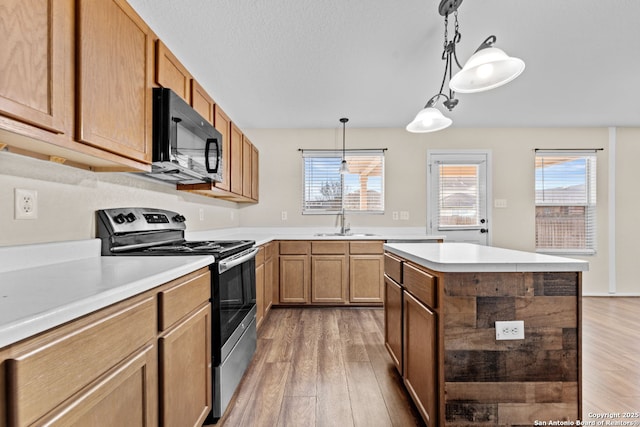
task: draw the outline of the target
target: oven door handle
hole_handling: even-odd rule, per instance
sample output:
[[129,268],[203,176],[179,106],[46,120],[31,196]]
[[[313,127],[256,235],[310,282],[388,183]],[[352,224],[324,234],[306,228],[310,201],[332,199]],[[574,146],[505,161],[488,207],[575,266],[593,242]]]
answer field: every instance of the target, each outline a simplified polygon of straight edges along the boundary
[[221,274],[232,268],[249,260],[255,257],[255,256],[259,250],[258,248],[252,248],[231,257],[226,260],[220,260],[218,266],[218,270],[219,274]]

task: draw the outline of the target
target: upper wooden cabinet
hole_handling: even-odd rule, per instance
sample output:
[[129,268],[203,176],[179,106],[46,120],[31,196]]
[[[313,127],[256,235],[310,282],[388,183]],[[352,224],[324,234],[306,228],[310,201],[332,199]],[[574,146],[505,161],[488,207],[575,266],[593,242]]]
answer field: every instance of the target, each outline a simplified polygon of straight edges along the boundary
[[62,0],[35,0],[26,2],[22,0],[3,0],[0,6],[0,15],[4,24],[0,25],[0,38],[2,45],[0,52],[0,113],[59,134],[65,131],[65,68],[68,55],[69,43],[67,39],[68,27]]
[[[157,40],[156,63],[156,83],[165,88],[169,88],[184,99],[187,103],[191,104],[192,84],[192,78],[190,74],[187,70],[171,51],[167,48],[161,40]],[[207,115],[200,114],[207,119]]]
[[231,189],[230,184],[231,175],[230,170],[230,153],[231,121],[229,117],[225,113],[218,105],[214,105],[214,127],[223,135],[223,143],[222,162],[223,166],[222,173],[223,181],[215,183],[215,187],[228,191]]
[[231,192],[239,195],[243,195],[243,146],[244,142],[242,133],[235,123],[231,123],[230,154],[230,159],[229,164],[231,177],[230,178],[230,185]]
[[215,103],[213,99],[196,80],[192,79],[191,82],[191,93],[190,98],[192,107],[205,119],[215,126]]
[[147,163],[151,163],[152,85],[154,65],[153,35],[149,28],[124,0],[78,0],[77,94],[78,98],[78,140]]

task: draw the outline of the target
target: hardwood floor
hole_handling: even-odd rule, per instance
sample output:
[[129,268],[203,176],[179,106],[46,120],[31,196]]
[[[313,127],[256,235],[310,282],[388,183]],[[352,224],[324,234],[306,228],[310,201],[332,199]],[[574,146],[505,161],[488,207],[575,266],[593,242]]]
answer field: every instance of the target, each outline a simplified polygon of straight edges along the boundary
[[[379,309],[306,308],[302,309],[273,309],[260,329],[257,352],[226,413],[216,426],[296,426],[424,426],[384,348],[383,339],[383,311]],[[583,302],[583,359],[583,421],[597,421],[591,414],[640,412],[640,369],[637,364],[640,351],[640,298],[584,297]],[[640,417],[631,420],[640,426]]]
[[225,415],[217,424],[225,427],[236,426],[346,426],[420,426],[424,425],[403,386],[401,378],[393,366],[384,346],[383,333],[383,309],[359,309],[325,308],[279,309],[272,310],[260,329],[257,352]]

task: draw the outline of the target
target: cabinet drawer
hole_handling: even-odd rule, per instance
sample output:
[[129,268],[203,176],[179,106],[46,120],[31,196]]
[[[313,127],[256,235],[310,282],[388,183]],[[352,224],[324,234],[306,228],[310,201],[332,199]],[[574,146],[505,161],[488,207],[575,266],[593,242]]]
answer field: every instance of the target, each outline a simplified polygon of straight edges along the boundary
[[24,353],[7,361],[7,394],[8,408],[11,408],[11,425],[29,425],[59,405],[68,398],[79,391],[157,336],[156,298],[150,297],[104,315],[91,316],[67,326],[63,326],[47,335],[34,339],[33,344],[26,348]]
[[383,241],[350,241],[350,254],[383,254]]
[[280,244],[280,254],[291,255],[306,255],[310,253],[310,242],[306,241],[281,241]]
[[265,248],[265,259],[267,260],[273,257],[275,254],[277,250],[277,243],[275,242],[270,242],[264,246]]
[[346,254],[348,249],[348,242],[342,241],[312,241],[312,254]]
[[161,332],[166,330],[179,320],[210,299],[211,287],[210,271],[202,269],[185,279],[182,278],[169,284],[170,288],[159,292],[159,324]]
[[260,246],[258,249],[258,251],[255,258],[255,262],[256,266],[258,266],[264,264],[265,257],[266,251],[265,246]]
[[402,259],[392,255],[386,252],[384,255],[384,273],[398,283],[402,283]]
[[423,270],[417,268],[410,264],[405,262],[403,265],[403,278],[402,283],[407,290],[415,297],[423,303],[431,307],[437,307],[436,294],[437,278]]

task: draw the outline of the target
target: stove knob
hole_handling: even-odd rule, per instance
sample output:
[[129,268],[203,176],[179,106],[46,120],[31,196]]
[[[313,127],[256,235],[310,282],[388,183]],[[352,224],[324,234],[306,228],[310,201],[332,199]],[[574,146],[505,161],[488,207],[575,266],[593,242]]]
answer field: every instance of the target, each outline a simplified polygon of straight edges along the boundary
[[125,216],[121,213],[121,214],[116,215],[113,219],[117,224],[123,224],[126,220]]
[[177,215],[175,215],[172,219],[176,222],[180,223],[185,222],[186,218],[183,216],[179,214]]
[[138,218],[132,213],[130,213],[125,216],[126,221],[130,223],[135,221]]

